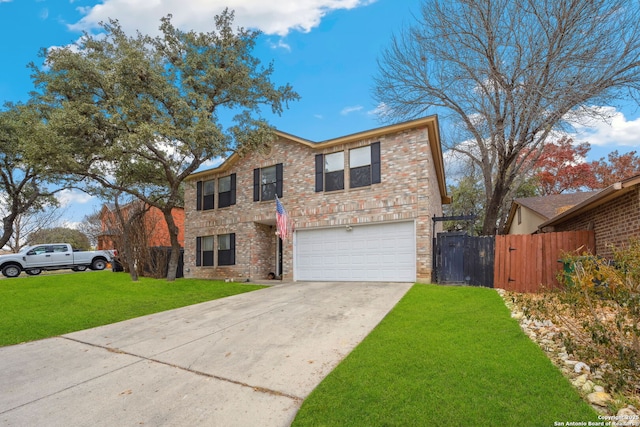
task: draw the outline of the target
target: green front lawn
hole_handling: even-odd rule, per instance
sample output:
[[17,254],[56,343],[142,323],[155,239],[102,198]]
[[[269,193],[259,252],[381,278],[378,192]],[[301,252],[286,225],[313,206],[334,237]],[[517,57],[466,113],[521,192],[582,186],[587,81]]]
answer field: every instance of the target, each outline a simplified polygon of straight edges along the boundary
[[461,287],[440,287],[432,285],[415,285],[384,320],[312,393],[304,402],[293,424],[299,426],[550,426],[593,421],[598,421],[596,413],[586,404],[538,346],[525,336],[498,294],[492,289]]
[[177,279],[174,283],[164,280],[141,278],[139,282],[132,282],[128,273],[98,272],[81,272],[66,274],[48,274],[39,276],[0,280],[0,346],[40,339],[107,324],[162,311],[216,299],[262,288],[263,286],[238,283],[191,279]]

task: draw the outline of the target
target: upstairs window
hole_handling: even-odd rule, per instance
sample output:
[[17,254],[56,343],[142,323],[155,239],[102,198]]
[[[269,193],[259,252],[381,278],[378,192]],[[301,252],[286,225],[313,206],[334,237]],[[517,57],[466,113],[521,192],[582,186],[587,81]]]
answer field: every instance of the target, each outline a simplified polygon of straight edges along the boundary
[[218,207],[221,208],[230,206],[236,204],[236,174],[231,174],[231,175],[224,177],[218,179]]
[[214,208],[215,180],[210,180],[206,181],[197,181],[197,210],[209,210]]
[[349,150],[350,184],[350,188],[355,188],[367,186],[381,182],[380,159],[380,142],[368,146]]
[[282,163],[269,167],[254,169],[254,201],[262,201],[275,200],[276,196],[282,197],[283,169]]
[[322,154],[316,155],[316,192],[325,191],[329,191],[344,190],[344,151],[324,155]]

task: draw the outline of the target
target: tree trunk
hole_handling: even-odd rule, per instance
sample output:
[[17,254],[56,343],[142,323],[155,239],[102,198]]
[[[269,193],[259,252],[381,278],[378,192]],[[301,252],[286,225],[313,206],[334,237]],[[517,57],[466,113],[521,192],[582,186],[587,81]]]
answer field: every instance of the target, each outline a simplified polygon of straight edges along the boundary
[[172,208],[168,208],[162,210],[168,229],[171,243],[171,250],[168,267],[166,281],[175,281],[179,262],[181,247],[178,238],[179,230],[172,215]]
[[499,170],[497,175],[495,178],[493,191],[486,207],[484,221],[481,234],[489,236],[497,234],[498,221],[501,213],[501,204],[509,190],[506,185],[503,171]]
[[13,233],[13,225],[15,218],[15,214],[11,214],[8,216],[3,218],[3,229],[2,236],[0,236],[0,248],[4,247],[11,237]]
[[129,237],[130,228],[132,227],[128,224],[124,231],[122,241],[123,249],[124,255],[123,253],[124,262],[128,265],[129,269],[129,273],[132,281],[137,282],[139,278],[138,272],[135,263],[135,259],[133,247],[131,240]]

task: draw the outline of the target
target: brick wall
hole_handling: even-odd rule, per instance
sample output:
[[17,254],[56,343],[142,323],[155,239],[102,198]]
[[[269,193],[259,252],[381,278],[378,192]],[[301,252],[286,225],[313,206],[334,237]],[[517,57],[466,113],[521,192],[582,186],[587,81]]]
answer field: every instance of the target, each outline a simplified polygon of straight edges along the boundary
[[[185,193],[186,226],[185,241],[185,271],[187,277],[250,279],[264,279],[269,272],[273,272],[276,264],[275,201],[253,202],[253,169],[283,163],[283,196],[281,200],[293,221],[297,230],[314,228],[408,220],[415,220],[417,237],[417,275],[420,280],[429,281],[431,276],[431,248],[432,216],[442,214],[439,188],[428,139],[427,128],[400,132],[382,137],[362,140],[319,150],[294,141],[279,139],[268,154],[248,153],[228,170],[216,175],[215,170],[211,174],[198,176],[198,180],[208,180],[236,173],[236,204],[230,207],[201,211],[196,210],[196,180],[187,182]],[[381,149],[381,168],[382,182],[371,186],[330,192],[315,192],[315,154],[345,151],[354,148],[366,146],[379,141]],[[236,266],[232,268],[195,267],[195,237],[222,234],[228,232],[242,234],[243,238],[236,239]],[[293,279],[293,241],[288,239],[283,246],[283,271],[285,279]],[[348,167],[345,167],[345,188],[349,182]]]
[[620,249],[626,247],[630,237],[640,238],[640,189],[637,185],[631,190],[577,217],[555,226],[555,231],[594,230],[596,242],[596,254],[609,258],[612,257],[611,244]]
[[[147,230],[148,242],[148,247],[163,246],[171,246],[171,243],[167,225],[162,212],[157,208],[151,207],[145,215],[144,222]],[[113,239],[121,233],[116,214],[107,209],[102,209],[101,214],[102,230],[109,233],[98,237],[98,242],[97,249],[116,249]],[[179,230],[178,239],[180,246],[184,248],[184,232],[185,210],[182,208],[173,208],[172,213],[174,221]],[[126,205],[121,209],[125,210],[124,216],[127,217],[127,211],[131,205]]]

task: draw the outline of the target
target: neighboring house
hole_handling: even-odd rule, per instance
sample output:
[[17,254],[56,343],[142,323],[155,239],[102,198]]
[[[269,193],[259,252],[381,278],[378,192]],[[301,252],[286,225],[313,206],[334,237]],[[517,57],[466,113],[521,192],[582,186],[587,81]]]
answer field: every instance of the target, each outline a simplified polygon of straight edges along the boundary
[[[432,217],[442,215],[442,203],[448,203],[437,116],[419,119],[316,143],[278,131],[276,140],[268,150],[252,152],[243,156],[231,155],[220,167],[195,173],[187,179],[185,193],[186,224],[185,237],[185,277],[226,278],[236,280],[263,280],[271,273],[288,280],[325,281],[336,280],[359,281],[430,281],[432,268]],[[285,207],[295,230],[291,239],[282,240],[276,236],[276,194]]]
[[[117,249],[117,243],[122,235],[122,228],[119,223],[117,215],[115,211],[115,206],[111,204],[104,204],[100,212],[102,232],[98,237],[98,243],[97,247],[99,250],[108,249]],[[171,243],[166,223],[162,212],[158,208],[152,207],[144,214],[144,225],[148,243],[148,247],[170,247]],[[174,220],[179,230],[178,238],[181,247],[184,247],[184,223],[185,213],[183,208],[174,208],[172,212]],[[124,205],[120,207],[124,218],[128,218],[132,209],[139,208],[141,202],[132,202]]]
[[596,254],[608,258],[612,257],[611,244],[623,249],[628,243],[630,238],[640,238],[640,175],[616,183],[598,192],[587,199],[551,219],[539,225],[539,229],[544,232],[583,230],[594,230],[596,243]]
[[575,193],[570,193],[535,197],[519,198],[513,200],[508,218],[506,224],[507,234],[530,234],[538,232],[538,226],[548,220],[558,215],[597,193],[598,192],[577,192]]

